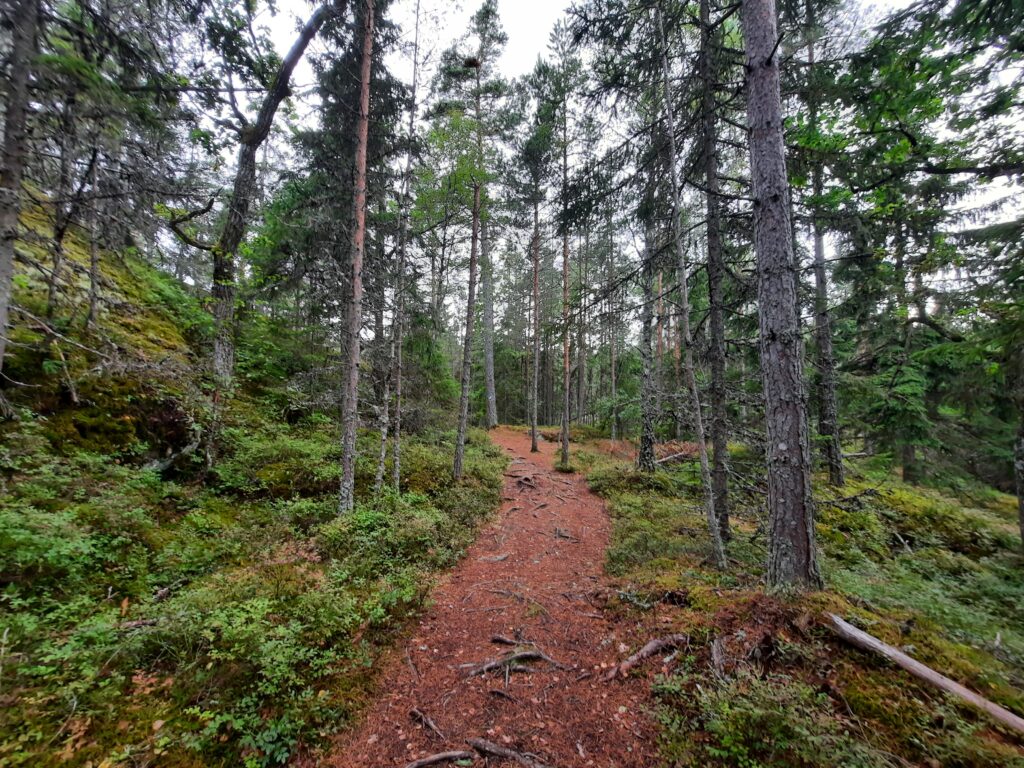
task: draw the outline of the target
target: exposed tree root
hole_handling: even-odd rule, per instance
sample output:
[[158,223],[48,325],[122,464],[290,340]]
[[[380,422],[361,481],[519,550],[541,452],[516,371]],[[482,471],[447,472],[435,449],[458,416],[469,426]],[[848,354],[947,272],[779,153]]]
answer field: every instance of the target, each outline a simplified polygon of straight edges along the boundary
[[563,670],[569,668],[553,659],[538,649],[522,651],[497,659],[486,662],[471,672],[470,676],[482,675],[492,671],[507,668],[513,671],[523,671],[529,669],[522,666],[519,662],[536,661],[544,661],[557,668]]
[[473,752],[462,750],[439,753],[411,762],[404,767],[406,768],[422,768],[443,763],[465,760],[472,760],[475,756]]
[[530,754],[515,751],[486,740],[477,738],[469,738],[466,742],[484,757],[498,757],[514,761],[526,768],[551,768]]

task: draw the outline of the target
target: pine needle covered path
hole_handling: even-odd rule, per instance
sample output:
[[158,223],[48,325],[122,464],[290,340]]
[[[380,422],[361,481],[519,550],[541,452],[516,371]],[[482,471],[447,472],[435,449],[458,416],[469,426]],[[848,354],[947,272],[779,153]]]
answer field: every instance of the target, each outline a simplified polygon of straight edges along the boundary
[[[581,475],[555,472],[556,445],[544,442],[539,453],[531,454],[528,434],[501,427],[491,432],[492,439],[510,455],[501,509],[458,566],[433,592],[434,605],[424,614],[412,637],[392,653],[380,675],[379,695],[354,728],[339,739],[325,764],[346,768],[405,766],[443,752],[474,751],[466,740],[479,740],[544,766],[649,766],[656,762],[655,728],[650,718],[649,681],[638,676],[607,681],[609,669],[649,639],[642,628],[620,623],[600,608],[607,587],[601,570],[611,525],[601,500],[588,489]],[[515,764],[494,753],[489,764]],[[474,764],[483,765],[478,749]]]

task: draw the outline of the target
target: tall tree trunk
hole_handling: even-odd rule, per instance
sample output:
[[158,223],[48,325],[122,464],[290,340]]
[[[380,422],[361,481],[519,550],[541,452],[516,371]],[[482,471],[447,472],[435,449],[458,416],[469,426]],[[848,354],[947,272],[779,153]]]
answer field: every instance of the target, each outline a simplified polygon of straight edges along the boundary
[[[482,132],[477,130],[477,166],[473,189],[470,262],[469,267],[465,331],[461,372],[461,383],[458,422],[453,469],[453,478],[458,481],[462,479],[466,435],[468,424],[468,415],[472,365],[472,352],[474,319],[476,306],[476,288],[480,231],[481,207],[483,163],[484,158]],[[481,65],[479,60],[475,60],[476,78],[476,102],[475,109],[478,125],[481,118],[480,70]]]
[[569,319],[569,242],[568,223],[565,216],[568,206],[567,196],[568,192],[568,106],[567,98],[562,109],[562,211],[563,215],[562,228],[562,339],[563,346],[562,405],[562,418],[560,439],[561,445],[560,463],[564,467],[569,467],[570,407],[570,355],[569,340],[570,336]]
[[[828,301],[828,287],[825,260],[824,235],[820,216],[817,211],[821,202],[816,202],[812,219],[813,235],[813,255],[815,330],[818,369],[818,431],[822,439],[822,447],[831,485],[841,487],[845,483],[836,394],[836,375]],[[806,2],[806,22],[811,38],[808,44],[809,73],[813,73],[816,61],[814,44],[815,24],[814,0]],[[821,159],[815,158],[812,174],[812,192],[816,201],[820,201],[823,191],[823,172]],[[816,91],[811,87],[808,91],[808,110],[811,129],[816,131],[818,119],[818,104]]]
[[100,194],[98,169],[100,164],[98,160],[93,164],[91,184],[92,204],[89,212],[90,252],[88,304],[88,309],[85,321],[85,328],[90,329],[96,321],[98,312],[99,286],[99,269],[100,253],[99,242],[100,238],[99,229],[99,220],[102,195]]
[[482,334],[485,381],[485,424],[488,430],[498,425],[495,381],[494,360],[494,311],[493,288],[493,267],[490,257],[490,244],[487,217],[483,217],[480,224],[481,276],[482,322]]
[[725,270],[721,225],[721,202],[719,192],[719,164],[714,89],[717,76],[716,56],[717,35],[712,32],[709,0],[701,0],[700,9],[701,36],[700,73],[702,84],[702,133],[706,202],[707,267],[709,290],[709,316],[710,342],[709,346],[711,419],[710,429],[713,452],[713,480],[715,509],[723,540],[728,541],[731,536],[729,519],[728,480],[728,422],[726,388],[726,350],[723,290]]
[[539,289],[540,255],[539,201],[535,197],[533,205],[533,230],[531,242],[532,274],[533,328],[532,351],[533,361],[530,404],[531,452],[538,452],[538,411],[540,363],[540,293]]
[[[1014,468],[1016,492],[1018,500],[1018,519],[1021,536],[1022,548],[1024,548],[1024,386],[1017,384],[1021,390],[1017,395],[1018,427],[1014,449]],[[1024,365],[1021,365],[1022,373],[1024,373]]]
[[342,410],[342,474],[339,492],[339,514],[349,513],[354,507],[354,491],[356,448],[356,435],[358,424],[358,395],[363,286],[363,266],[366,228],[365,221],[367,202],[367,154],[370,96],[370,87],[374,29],[374,0],[365,0],[363,17],[361,66],[360,71],[360,95],[355,162],[354,216],[351,255],[351,293],[348,311],[346,332],[348,349],[344,364]]
[[418,59],[420,18],[420,0],[416,1],[415,11],[412,84],[411,88],[408,127],[408,145],[403,176],[400,209],[400,224],[395,286],[395,318],[393,328],[395,350],[394,359],[395,400],[394,413],[392,463],[392,484],[396,492],[401,491],[401,443],[403,376],[403,335],[405,315],[405,271],[407,247],[410,237],[410,195],[413,173],[412,163],[413,155],[412,143],[415,135],[415,127],[419,65]]
[[682,329],[682,342],[683,370],[690,396],[692,411],[692,418],[698,449],[702,482],[705,496],[705,509],[712,546],[712,555],[718,568],[725,569],[727,564],[720,528],[720,523],[716,515],[712,475],[709,461],[700,396],[695,371],[689,315],[688,268],[680,224],[681,190],[677,161],[673,102],[670,84],[670,67],[662,11],[659,3],[657,13],[661,50],[663,97],[668,141],[672,206],[672,233],[678,264],[680,306],[680,321]]
[[643,301],[641,316],[641,335],[640,348],[642,364],[641,403],[641,428],[637,459],[637,468],[645,472],[653,472],[655,468],[655,421],[657,416],[654,395],[655,386],[653,369],[652,318],[652,285],[653,275],[652,262],[654,258],[655,250],[651,229],[652,224],[648,223],[645,227],[645,244],[641,274]]
[[[22,181],[27,152],[26,139],[26,119],[28,108],[28,75],[36,49],[37,28],[39,21],[39,0],[19,0],[8,17],[12,20],[10,56],[13,63],[5,93],[6,101],[2,163],[0,170],[0,373],[3,368],[13,282],[15,240],[18,236]],[[8,417],[10,412],[6,399],[0,394],[0,415]]]
[[741,23],[746,44],[747,105],[754,220],[754,243],[757,256],[760,354],[765,406],[770,541],[767,578],[771,586],[819,587],[821,583],[815,541],[806,397],[790,215],[781,104],[775,0],[742,0]]

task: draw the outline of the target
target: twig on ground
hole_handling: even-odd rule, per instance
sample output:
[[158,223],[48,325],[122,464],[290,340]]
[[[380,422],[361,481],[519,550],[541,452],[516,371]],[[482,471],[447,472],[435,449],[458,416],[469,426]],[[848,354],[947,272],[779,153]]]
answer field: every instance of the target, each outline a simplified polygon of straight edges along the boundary
[[414,721],[418,722],[428,729],[434,732],[443,742],[447,739],[432,719],[418,708],[414,708],[409,712],[410,716]]
[[689,637],[684,634],[674,634],[660,638],[652,639],[638,651],[619,664],[612,668],[605,676],[606,681],[612,680],[619,676],[625,676],[630,669],[642,661],[664,650],[672,650],[689,643]]

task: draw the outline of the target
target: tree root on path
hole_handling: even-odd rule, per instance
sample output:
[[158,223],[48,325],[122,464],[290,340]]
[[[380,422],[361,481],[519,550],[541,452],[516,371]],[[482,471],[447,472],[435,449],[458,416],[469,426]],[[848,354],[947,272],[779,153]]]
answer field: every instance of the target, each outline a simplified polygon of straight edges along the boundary
[[498,757],[514,761],[526,768],[551,768],[530,754],[516,751],[483,739],[471,738],[466,741],[483,757]]
[[423,768],[441,763],[468,760],[473,760],[476,755],[472,752],[462,750],[439,753],[414,761],[406,765],[405,768]]
[[468,674],[470,677],[485,674],[489,672],[505,668],[515,671],[522,671],[529,669],[522,666],[519,662],[536,661],[544,661],[557,668],[564,670],[569,668],[565,665],[560,663],[538,649],[522,651],[486,662]]
[[674,649],[689,643],[689,636],[684,634],[674,634],[660,638],[652,639],[637,652],[610,670],[605,677],[605,681],[610,681],[619,676],[625,676],[632,668],[642,661],[657,654],[663,650]]

